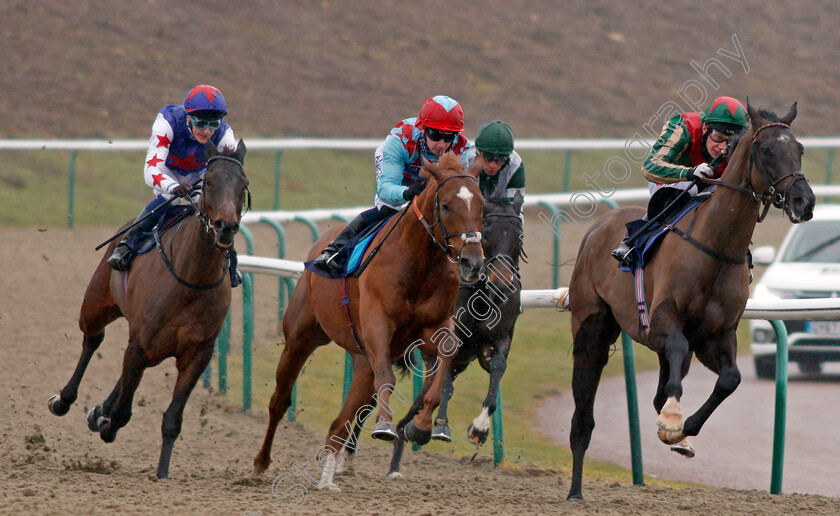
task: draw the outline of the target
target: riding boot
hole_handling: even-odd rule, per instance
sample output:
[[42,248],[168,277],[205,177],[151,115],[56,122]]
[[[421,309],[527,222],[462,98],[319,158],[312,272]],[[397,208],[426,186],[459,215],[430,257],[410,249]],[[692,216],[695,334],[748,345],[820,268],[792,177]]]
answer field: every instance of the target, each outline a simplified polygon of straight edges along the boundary
[[320,255],[313,260],[312,265],[322,269],[327,268],[335,272],[340,272],[340,267],[335,263],[334,259],[341,248],[348,243],[349,240],[369,225],[363,214],[359,214],[347,224],[343,230],[326,246]]
[[[135,251],[133,247],[134,242],[137,235],[142,232],[147,232],[153,229],[156,222],[155,217],[149,217],[132,227],[116,247],[113,253],[106,263],[117,271],[126,271],[129,267]],[[145,211],[138,216],[139,219],[146,215]]]
[[624,239],[618,247],[611,252],[611,255],[619,261],[623,265],[632,268],[633,264],[633,260],[632,253],[635,247],[631,241]]
[[236,250],[232,247],[228,250],[227,257],[227,265],[230,272],[230,276],[231,288],[235,288],[239,286],[242,282],[242,276],[238,269],[238,258]]

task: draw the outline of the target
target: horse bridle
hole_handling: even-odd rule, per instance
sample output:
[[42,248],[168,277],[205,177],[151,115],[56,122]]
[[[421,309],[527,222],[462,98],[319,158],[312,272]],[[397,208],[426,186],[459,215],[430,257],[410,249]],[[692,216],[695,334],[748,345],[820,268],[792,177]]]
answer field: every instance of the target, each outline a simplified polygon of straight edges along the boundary
[[[771,122],[761,126],[753,132],[751,142],[749,170],[757,170],[759,177],[767,188],[764,192],[756,192],[751,185],[747,188],[717,179],[712,179],[705,182],[731,188],[746,194],[765,207],[759,215],[757,221],[762,222],[766,216],[771,205],[777,208],[785,210],[789,207],[789,194],[797,181],[807,179],[801,170],[792,172],[774,181],[768,174],[756,148],[756,138],[761,131],[770,127],[783,127],[790,130],[790,126],[783,122]],[[778,184],[793,176],[793,181],[788,182],[782,193],[776,190]]]
[[[512,279],[516,279],[521,284],[521,276],[519,273],[519,259],[524,253],[520,244],[519,252],[515,257],[508,254],[500,253],[495,254],[489,258],[485,258],[484,267],[485,272],[493,262],[498,261],[506,262],[514,267],[516,273]],[[483,279],[472,283],[461,283],[461,289],[476,289],[481,287],[489,281],[488,275],[484,273]],[[490,213],[485,215],[483,219],[482,228],[484,227],[484,221],[491,217],[515,218],[522,222],[521,216],[517,214],[497,213]]]
[[[444,253],[452,263],[457,263],[460,259],[462,251],[467,244],[474,243],[481,244],[481,232],[470,232],[448,233],[445,228],[440,214],[439,195],[439,191],[443,184],[451,179],[459,177],[469,178],[477,182],[477,178],[470,174],[455,174],[445,178],[437,184],[435,192],[434,203],[435,223],[431,224],[426,220],[416,203],[412,200],[412,208],[418,218],[431,237],[434,242]],[[464,239],[464,245],[458,250],[454,260],[451,255],[450,251],[455,249],[453,245],[449,243],[449,239],[460,236]],[[442,234],[442,242],[437,238],[434,232],[434,226],[439,226]]]
[[[227,260],[225,260],[220,278],[215,283],[202,285],[190,283],[178,276],[171,261],[167,255],[161,242],[159,233],[155,230],[154,237],[158,251],[172,276],[181,284],[189,288],[196,290],[208,290],[218,287],[224,280],[227,270]],[[186,197],[194,209],[199,222],[203,225],[205,230],[210,233],[214,230],[208,216],[204,214],[193,200],[191,196]],[[244,174],[244,166],[240,161],[234,158],[221,155],[211,157],[207,161],[207,167],[209,168],[211,162],[215,160],[224,160],[236,163]],[[246,186],[247,198],[245,209],[246,212],[251,208],[251,195],[248,186]],[[203,200],[204,194],[204,183],[202,180],[202,187],[200,196]]]

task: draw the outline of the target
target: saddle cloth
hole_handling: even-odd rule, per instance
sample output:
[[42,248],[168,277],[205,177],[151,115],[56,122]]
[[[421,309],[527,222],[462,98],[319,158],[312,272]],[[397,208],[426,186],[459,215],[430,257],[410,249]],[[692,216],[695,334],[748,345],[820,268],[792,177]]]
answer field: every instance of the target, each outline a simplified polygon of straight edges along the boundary
[[359,267],[363,257],[372,240],[385,225],[393,216],[393,215],[375,224],[366,228],[356,235],[351,238],[346,245],[339,250],[333,261],[338,267],[339,271],[337,272],[316,267],[312,265],[312,261],[308,261],[304,263],[305,268],[310,271],[319,275],[332,278],[343,278],[352,275]]
[[[625,271],[633,271],[638,267],[644,268],[645,263],[653,257],[664,235],[670,230],[670,226],[675,224],[700,204],[709,198],[706,194],[691,199],[686,206],[677,211],[672,215],[661,221],[656,221],[635,239],[632,255],[634,264],[632,268],[620,263],[619,268]],[[632,235],[648,222],[646,219],[637,219],[626,224],[628,236]]]

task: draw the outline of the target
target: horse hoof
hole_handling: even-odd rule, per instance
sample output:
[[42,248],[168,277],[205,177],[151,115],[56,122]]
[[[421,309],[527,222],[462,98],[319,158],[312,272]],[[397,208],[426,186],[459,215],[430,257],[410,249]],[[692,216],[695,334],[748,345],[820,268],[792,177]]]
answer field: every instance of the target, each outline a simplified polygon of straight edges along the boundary
[[660,424],[658,430],[657,434],[661,442],[662,442],[668,445],[674,445],[682,441],[685,437],[682,426],[677,429],[672,429],[666,428]]
[[450,443],[452,440],[450,428],[446,425],[437,425],[432,429],[431,439]]
[[479,430],[475,428],[471,423],[467,430],[467,439],[472,443],[478,446],[480,446],[485,443],[489,433],[489,430]]
[[101,439],[106,443],[110,443],[114,441],[116,437],[116,430],[111,428],[111,424],[110,419],[103,417],[98,417],[97,423],[99,426],[99,431]]
[[575,495],[569,494],[566,500],[572,502],[580,502],[584,500],[583,496],[580,494],[573,494]]
[[332,492],[338,493],[341,492],[341,488],[336,484],[332,482],[328,482],[330,483],[322,484],[318,484],[316,487],[320,490],[326,490]]
[[431,431],[418,429],[412,420],[404,427],[404,434],[407,440],[413,443],[421,446],[426,444],[430,441],[431,435]]
[[48,407],[51,413],[57,416],[61,416],[66,415],[70,408],[70,404],[62,401],[59,395],[54,395],[49,398],[48,402]]
[[375,427],[371,433],[373,438],[383,440],[389,442],[396,441],[399,437],[393,424],[389,422],[379,422]]
[[695,456],[695,452],[691,443],[689,439],[685,438],[680,442],[671,446],[670,450],[682,455],[687,458],[692,458]]
[[385,477],[388,479],[400,479],[404,478],[402,474],[399,472],[391,472]]
[[90,410],[87,416],[87,420],[88,428],[93,432],[100,432],[100,427],[98,422],[101,417],[102,419],[103,411],[101,406],[97,406]]

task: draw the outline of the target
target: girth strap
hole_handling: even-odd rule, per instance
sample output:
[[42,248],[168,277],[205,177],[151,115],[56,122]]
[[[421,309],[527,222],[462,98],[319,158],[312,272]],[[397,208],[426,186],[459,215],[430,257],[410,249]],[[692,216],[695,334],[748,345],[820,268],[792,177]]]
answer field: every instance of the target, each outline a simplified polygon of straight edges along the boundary
[[641,266],[637,266],[635,272],[635,290],[641,333],[647,335],[649,331],[650,320],[645,300],[644,283],[644,268]]
[[342,281],[342,294],[341,303],[345,313],[351,333],[361,353],[366,355],[366,351],[357,333],[357,331],[352,319],[352,315],[348,287],[348,278],[344,277]]

